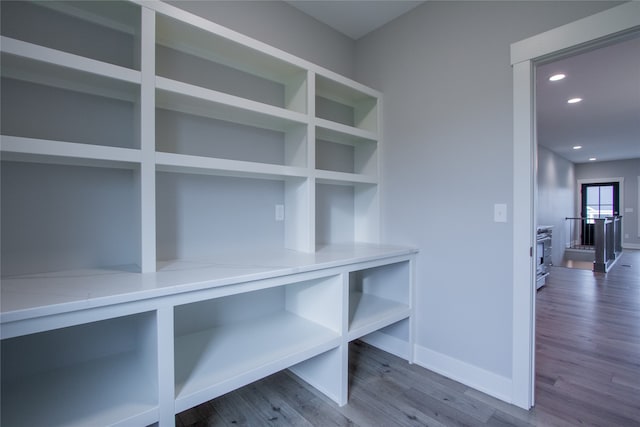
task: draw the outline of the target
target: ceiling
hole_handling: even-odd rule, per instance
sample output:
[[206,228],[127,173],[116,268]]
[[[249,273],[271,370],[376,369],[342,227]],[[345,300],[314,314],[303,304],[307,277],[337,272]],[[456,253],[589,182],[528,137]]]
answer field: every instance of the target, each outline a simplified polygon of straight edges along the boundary
[[356,40],[407,12],[425,1],[389,0],[370,1],[366,0],[326,0],[322,1],[292,0],[286,2],[294,7],[322,22],[349,37]]
[[[560,59],[551,63],[538,66],[536,73],[537,136],[539,143],[574,163],[589,162],[590,157],[602,161],[640,158],[640,33],[618,43]],[[548,78],[555,73],[563,73],[567,78],[551,83]],[[581,102],[568,105],[567,100],[574,97],[583,98]],[[580,145],[580,149],[572,148]]]
[[[537,67],[536,98],[538,143],[574,163],[589,162],[590,157],[602,161],[640,158],[640,33],[615,44],[572,55]],[[292,0],[287,3],[355,40],[382,26],[419,5],[425,1],[387,0],[326,0],[322,1]],[[559,82],[548,82],[548,76],[560,72],[568,76]],[[578,96],[584,100],[576,104],[567,104],[567,99]],[[571,147],[578,145],[583,148],[576,150]]]

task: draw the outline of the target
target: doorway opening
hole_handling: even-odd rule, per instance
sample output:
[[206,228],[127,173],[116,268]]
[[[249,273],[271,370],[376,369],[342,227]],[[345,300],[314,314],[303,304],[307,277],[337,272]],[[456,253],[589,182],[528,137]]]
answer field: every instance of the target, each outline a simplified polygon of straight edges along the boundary
[[514,310],[512,350],[512,378],[513,388],[512,403],[527,409],[534,405],[535,365],[535,270],[532,255],[535,238],[537,191],[535,180],[536,161],[534,95],[534,62],[583,46],[605,40],[609,41],[640,29],[640,3],[628,2],[572,23],[521,41],[511,45],[511,62],[513,69],[513,114],[514,186],[513,243],[514,248],[513,265],[513,306],[519,309]]

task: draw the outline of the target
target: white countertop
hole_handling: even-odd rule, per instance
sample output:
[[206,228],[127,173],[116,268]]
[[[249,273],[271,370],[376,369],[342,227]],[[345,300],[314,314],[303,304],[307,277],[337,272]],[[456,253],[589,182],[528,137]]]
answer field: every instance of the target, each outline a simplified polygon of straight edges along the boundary
[[385,245],[365,244],[332,245],[320,248],[314,253],[304,253],[286,249],[236,253],[223,253],[211,259],[195,260],[178,260],[158,262],[157,273],[137,273],[134,266],[124,266],[100,269],[91,269],[56,272],[9,277],[3,278],[0,287],[0,324],[31,318],[165,296],[275,277],[412,254],[418,251],[412,248]]

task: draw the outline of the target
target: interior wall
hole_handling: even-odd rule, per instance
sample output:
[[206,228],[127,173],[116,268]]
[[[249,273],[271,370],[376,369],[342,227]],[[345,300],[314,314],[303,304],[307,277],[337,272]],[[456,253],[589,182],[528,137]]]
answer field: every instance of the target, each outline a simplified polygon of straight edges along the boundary
[[[512,43],[614,6],[613,2],[449,2],[429,1],[358,41],[356,47],[356,79],[385,93],[383,127],[385,144],[382,160],[382,240],[391,243],[412,245],[419,248],[416,276],[416,362],[507,400],[511,394],[512,344],[513,295],[512,288],[512,239],[513,179],[512,74],[509,55]],[[507,204],[507,223],[493,222],[495,203]]]
[[537,173],[538,195],[537,218],[538,225],[553,225],[552,252],[552,265],[562,265],[564,251],[569,238],[565,218],[576,216],[576,181],[574,164],[549,150],[543,146],[538,145],[538,166]]
[[576,180],[615,178],[624,177],[624,186],[623,201],[624,205],[620,207],[623,218],[623,248],[631,248],[640,249],[640,225],[638,217],[640,208],[639,201],[640,158],[636,159],[575,164]]
[[355,52],[355,42],[351,39],[282,1],[193,1],[182,0],[166,2],[251,37],[345,76],[353,77],[353,60]]

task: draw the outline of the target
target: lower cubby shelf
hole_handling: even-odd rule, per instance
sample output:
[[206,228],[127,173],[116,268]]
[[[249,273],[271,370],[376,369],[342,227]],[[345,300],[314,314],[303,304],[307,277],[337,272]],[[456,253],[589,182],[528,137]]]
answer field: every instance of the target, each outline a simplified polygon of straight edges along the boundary
[[350,311],[349,309],[350,317],[348,337],[349,341],[356,339],[403,319],[407,318],[411,315],[410,306],[372,295],[359,292],[350,293],[349,299]]
[[175,379],[176,411],[183,410],[303,361],[340,345],[341,311],[334,308],[342,306],[342,284],[341,275],[333,275],[276,286],[268,286],[268,282],[258,289],[181,305],[174,309],[175,348]]
[[411,282],[411,270],[409,261],[405,261],[356,270],[349,273],[349,313],[348,340],[353,340],[407,318],[411,317],[411,286],[403,286]]
[[68,426],[111,425],[127,421],[133,424],[144,425],[152,424],[158,417],[157,397],[147,391],[150,378],[140,378],[140,368],[138,356],[134,354],[111,357],[98,361],[61,369],[20,379],[3,386],[3,405],[2,424],[9,426],[27,425]]
[[111,425],[123,424],[142,425],[152,424],[158,420],[158,397],[156,347],[155,315],[151,312],[129,316],[8,339],[2,341],[2,425],[11,426],[27,425],[68,426]]
[[230,326],[226,325],[176,338],[176,412],[189,408],[317,355],[338,346],[340,342],[338,333],[287,312],[281,312]]

